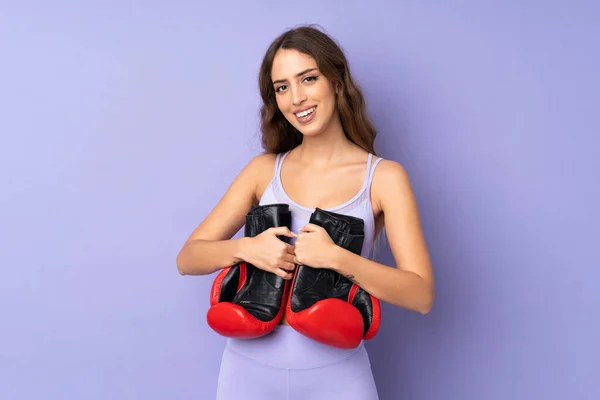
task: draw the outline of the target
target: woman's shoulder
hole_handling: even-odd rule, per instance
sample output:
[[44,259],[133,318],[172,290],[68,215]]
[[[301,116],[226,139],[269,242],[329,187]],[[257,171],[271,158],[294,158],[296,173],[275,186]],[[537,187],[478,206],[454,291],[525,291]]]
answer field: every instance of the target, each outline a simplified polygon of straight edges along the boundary
[[399,162],[392,160],[382,158],[373,173],[372,184],[372,194],[374,202],[380,210],[388,199],[400,199],[408,194],[409,196],[412,191],[409,175],[405,167]]
[[252,157],[248,163],[248,167],[258,171],[263,170],[270,167],[274,167],[277,154],[271,153],[262,153]]
[[252,180],[255,190],[256,199],[260,199],[266,188],[273,178],[274,176],[277,154],[269,153],[263,153],[253,156],[245,167],[247,178]]
[[[379,163],[373,174],[373,185],[375,189],[384,189],[390,185],[396,186],[401,185],[406,185],[410,181],[406,168],[399,162],[393,160],[381,158]],[[374,158],[375,162],[376,158]]]

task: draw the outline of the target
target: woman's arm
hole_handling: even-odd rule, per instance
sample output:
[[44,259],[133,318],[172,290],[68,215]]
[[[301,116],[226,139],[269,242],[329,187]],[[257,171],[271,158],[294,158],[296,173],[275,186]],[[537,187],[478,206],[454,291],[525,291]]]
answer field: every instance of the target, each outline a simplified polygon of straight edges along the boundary
[[239,231],[245,223],[245,217],[252,205],[257,204],[257,184],[268,168],[273,168],[273,155],[259,155],[252,159],[234,180],[216,206],[200,224],[194,230],[184,244],[177,256],[176,262],[179,273],[183,275],[201,275],[210,274],[220,269],[244,260],[248,242],[246,238],[231,239],[235,233]]
[[397,267],[395,268],[367,259],[337,246],[332,252],[332,269],[347,277],[373,296],[388,303],[424,314],[430,312],[434,299],[434,279],[429,255],[422,231],[416,200],[406,171],[400,164],[387,160],[382,160],[374,177],[372,189],[377,206],[383,214],[388,239]]

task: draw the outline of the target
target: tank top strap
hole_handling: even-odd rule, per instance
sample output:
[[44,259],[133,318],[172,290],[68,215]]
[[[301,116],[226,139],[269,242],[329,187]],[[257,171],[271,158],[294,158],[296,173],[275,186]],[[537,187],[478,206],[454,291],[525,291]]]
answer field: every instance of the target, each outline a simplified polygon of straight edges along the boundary
[[282,153],[278,153],[276,157],[275,172],[275,176],[278,177],[280,176],[281,172],[281,168],[284,160],[287,155],[288,155],[289,151]]
[[366,171],[365,179],[361,190],[357,198],[354,199],[353,203],[355,203],[354,206],[368,202],[370,203],[370,190],[374,174],[375,169],[377,165],[383,158],[379,158],[373,162],[371,161],[374,157],[372,153],[369,153]]
[[369,166],[366,185],[368,188],[371,185],[374,174],[375,169],[378,163],[384,159],[380,157],[371,165],[371,157],[369,160]]
[[275,174],[277,174],[279,170],[279,166],[281,158],[281,153],[277,153],[276,156],[274,171]]
[[277,153],[276,156],[275,162],[274,171],[272,179],[269,185],[276,186],[278,181],[281,169],[281,165],[283,161],[283,157],[284,153]]

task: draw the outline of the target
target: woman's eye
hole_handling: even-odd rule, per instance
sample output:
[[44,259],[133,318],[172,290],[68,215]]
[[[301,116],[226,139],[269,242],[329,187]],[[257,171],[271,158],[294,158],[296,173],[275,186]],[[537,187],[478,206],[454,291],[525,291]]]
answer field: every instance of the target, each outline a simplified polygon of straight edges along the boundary
[[284,85],[280,85],[282,86],[278,86],[275,90],[276,92],[280,92],[281,90],[285,89],[286,86]]
[[309,76],[305,78],[305,81],[314,81],[318,78],[315,76]]

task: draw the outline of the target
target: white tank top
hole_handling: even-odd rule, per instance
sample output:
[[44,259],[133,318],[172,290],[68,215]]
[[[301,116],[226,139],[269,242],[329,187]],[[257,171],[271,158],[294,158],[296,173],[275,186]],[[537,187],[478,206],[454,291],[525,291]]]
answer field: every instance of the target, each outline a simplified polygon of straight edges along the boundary
[[[349,215],[363,219],[364,223],[365,239],[361,255],[366,258],[372,259],[374,254],[373,249],[375,224],[370,196],[370,189],[375,169],[377,165],[383,158],[379,158],[372,163],[373,155],[369,152],[366,170],[366,178],[361,189],[350,199],[342,204],[330,208],[326,208],[325,210],[342,214]],[[281,166],[289,152],[281,154],[277,154],[274,175],[271,181],[265,190],[260,200],[259,205],[278,203],[284,203],[289,205],[292,216],[291,230],[298,234],[298,230],[309,222],[310,216],[315,209],[303,206],[293,201],[287,194],[283,188],[281,180]]]

